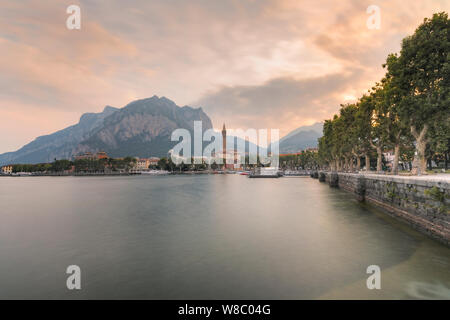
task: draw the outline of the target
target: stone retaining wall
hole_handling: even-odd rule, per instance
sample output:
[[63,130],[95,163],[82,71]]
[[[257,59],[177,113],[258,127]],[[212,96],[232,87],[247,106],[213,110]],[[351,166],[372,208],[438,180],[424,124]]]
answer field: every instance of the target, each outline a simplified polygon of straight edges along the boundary
[[414,177],[381,175],[371,174],[318,172],[319,181],[326,182],[333,187],[338,187],[353,193],[361,201],[367,200],[383,208],[389,213],[395,217],[405,221],[416,229],[450,246],[450,180],[431,176]]

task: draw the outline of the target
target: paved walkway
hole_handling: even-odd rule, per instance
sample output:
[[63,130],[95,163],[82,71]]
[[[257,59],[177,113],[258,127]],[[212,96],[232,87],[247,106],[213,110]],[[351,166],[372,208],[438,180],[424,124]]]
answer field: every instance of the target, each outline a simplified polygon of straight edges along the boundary
[[368,173],[360,172],[360,174],[363,174],[369,176],[378,177],[382,176],[400,178],[416,180],[422,180],[431,181],[429,180],[436,181],[443,181],[450,182],[450,174],[441,173],[435,174],[431,174],[418,176],[412,175],[392,175],[388,174],[384,175],[385,174]]
[[411,184],[430,185],[438,184],[447,188],[450,187],[450,174],[439,173],[437,174],[431,174],[418,176],[410,175],[412,176],[404,175],[397,175],[381,174],[360,172],[359,174],[362,174],[367,177],[370,178],[388,181],[394,181]]

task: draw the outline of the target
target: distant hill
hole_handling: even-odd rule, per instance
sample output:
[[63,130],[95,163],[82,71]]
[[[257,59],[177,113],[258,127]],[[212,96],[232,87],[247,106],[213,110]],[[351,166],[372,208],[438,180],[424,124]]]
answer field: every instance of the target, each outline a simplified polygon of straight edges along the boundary
[[151,98],[134,101],[105,119],[103,125],[95,129],[88,139],[82,141],[76,149],[76,153],[87,151],[103,150],[113,157],[136,156],[140,157],[157,156],[161,157],[166,156],[168,152],[177,142],[170,141],[171,133],[178,128],[183,128],[189,130],[193,134],[194,121],[202,121],[203,130],[212,128],[211,120],[201,108],[194,108],[187,106],[181,107],[177,106],[174,102],[164,97],[160,98],[155,96]]
[[169,149],[173,147],[177,142],[170,141],[171,132],[178,128],[184,128],[193,131],[193,121],[202,120],[204,130],[212,128],[211,120],[201,108],[193,108],[188,106],[180,107],[170,100],[164,97],[153,97],[132,102],[124,107],[119,109],[108,106],[100,113],[88,113],[81,116],[79,123],[49,135],[39,137],[15,152],[9,152],[0,155],[0,165],[12,163],[31,163],[50,162],[54,159],[70,159],[79,153],[88,151],[92,152],[105,151],[113,157],[136,156],[140,157],[157,156],[166,156]]
[[280,153],[294,153],[307,148],[313,148],[318,146],[318,138],[322,137],[323,123],[316,123],[309,126],[302,126],[292,131],[281,139],[280,138],[279,145],[279,149]]
[[73,125],[64,129],[48,135],[41,136],[14,152],[5,153],[0,155],[0,165],[12,163],[33,163],[50,162],[55,158],[59,159],[64,158],[70,158],[74,150],[78,144],[90,136],[92,132],[103,124],[103,120],[119,109],[107,105],[101,113],[87,113],[82,115],[78,124]]
[[244,144],[245,152],[249,154],[253,154],[257,155],[260,149],[262,150],[260,151],[265,151],[265,148],[263,148],[258,145],[253,143],[246,139],[239,137],[231,135],[227,135],[227,151],[232,151],[237,150],[240,143],[244,142]]

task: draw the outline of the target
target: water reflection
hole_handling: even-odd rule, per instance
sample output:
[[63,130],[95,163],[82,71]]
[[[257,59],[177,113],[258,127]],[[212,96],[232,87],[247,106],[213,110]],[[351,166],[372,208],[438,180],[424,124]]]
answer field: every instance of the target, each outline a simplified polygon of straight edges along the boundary
[[[450,250],[381,212],[373,206],[359,203],[349,194],[308,178],[249,179],[244,176],[224,175],[194,176],[155,177],[0,178],[0,298],[126,298],[171,299],[315,299],[354,298],[387,299],[437,297],[450,299]],[[81,292],[69,292],[65,287],[66,267],[72,264],[80,265],[83,275]],[[380,265],[382,272],[382,290],[368,290],[366,286],[366,267],[373,264]]]

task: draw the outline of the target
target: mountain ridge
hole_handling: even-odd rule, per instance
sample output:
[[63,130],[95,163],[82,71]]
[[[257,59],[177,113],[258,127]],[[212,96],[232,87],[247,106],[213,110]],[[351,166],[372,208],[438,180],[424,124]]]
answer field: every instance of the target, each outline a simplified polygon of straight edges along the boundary
[[132,155],[141,157],[154,155],[159,156],[167,155],[167,151],[177,142],[170,142],[170,133],[177,128],[185,128],[193,132],[193,120],[201,120],[205,130],[213,127],[207,114],[200,108],[193,108],[189,106],[178,107],[174,102],[167,98],[154,95],[153,97],[132,101],[122,108],[116,108],[108,105],[104,107],[103,111],[98,113],[86,113],[81,116],[78,123],[47,135],[39,136],[16,151],[0,154],[0,165],[15,163],[33,163],[50,162],[54,159],[70,159],[80,153],[88,151],[90,152],[105,151],[112,156],[117,157]]
[[278,141],[279,145],[279,150],[280,154],[295,153],[308,148],[316,148],[318,145],[318,139],[322,136],[323,124],[324,123],[318,122],[312,125],[306,126],[301,126],[293,130],[283,137]]
[[[0,154],[0,165],[15,163],[35,163],[50,162],[56,159],[71,159],[79,153],[104,151],[113,157],[136,156],[140,157],[157,156],[167,156],[167,152],[177,143],[170,141],[171,132],[178,128],[184,128],[193,133],[193,121],[202,121],[203,130],[212,129],[212,124],[211,120],[201,107],[195,108],[186,105],[181,107],[176,105],[171,99],[155,96],[133,101],[121,108],[116,108],[109,105],[105,106],[102,112],[94,113],[85,113],[81,115],[78,123],[57,131],[51,134],[40,136],[16,151]],[[292,153],[311,147],[317,147],[317,139],[322,136],[322,130],[323,124],[319,122],[309,126],[302,126],[290,132],[279,140],[279,153]],[[228,146],[232,145],[230,139],[241,139],[237,137],[227,136]],[[246,151],[249,151],[250,141],[245,141]]]
[[71,145],[81,142],[94,129],[101,124],[104,119],[119,109],[107,105],[102,112],[96,113],[86,113],[81,116],[78,123],[57,131],[51,134],[39,136],[29,143],[15,151],[0,154],[0,165],[12,163],[28,163],[49,162],[55,158],[61,158],[70,153]]

